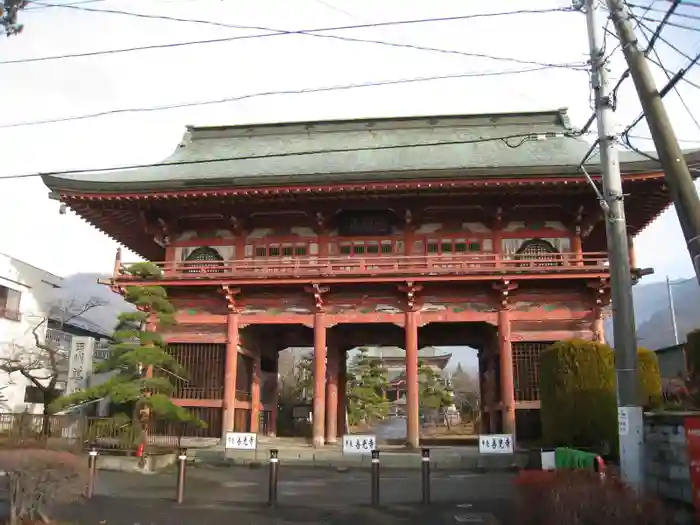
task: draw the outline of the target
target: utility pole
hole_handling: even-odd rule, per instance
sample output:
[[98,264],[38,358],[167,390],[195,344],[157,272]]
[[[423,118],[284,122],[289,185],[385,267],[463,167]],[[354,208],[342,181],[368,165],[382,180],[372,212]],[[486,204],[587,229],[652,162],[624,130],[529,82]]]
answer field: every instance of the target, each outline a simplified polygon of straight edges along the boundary
[[598,0],[585,0],[585,4],[592,69],[592,85],[594,92],[599,145],[602,173],[603,198],[606,203],[605,210],[607,242],[609,255],[612,294],[613,328],[615,344],[615,363],[617,375],[618,419],[621,470],[623,478],[630,486],[643,490],[643,415],[638,396],[636,329],[632,295],[632,280],[624,205],[624,196],[618,156],[615,143],[611,89],[608,82],[602,35],[603,26],[598,9]]
[[667,275],[666,279],[667,291],[668,296],[670,313],[674,338],[674,344],[677,345],[679,344],[678,330],[675,312],[675,308],[673,298],[672,283]]
[[625,5],[624,0],[606,0],[627,63],[639,97],[665,176],[665,181],[670,191],[698,281],[700,282],[700,201],[691,175],[649,68],[644,52],[640,49],[630,20],[631,16]]

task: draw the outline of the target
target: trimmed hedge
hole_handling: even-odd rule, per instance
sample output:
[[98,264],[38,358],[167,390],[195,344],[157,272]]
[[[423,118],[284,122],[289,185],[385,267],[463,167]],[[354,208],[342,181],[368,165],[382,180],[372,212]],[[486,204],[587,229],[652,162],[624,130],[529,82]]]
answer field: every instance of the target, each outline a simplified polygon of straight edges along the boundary
[[613,353],[609,346],[598,342],[582,340],[569,340],[555,343],[540,355],[540,377],[541,417],[543,437],[551,446],[566,446],[591,448],[601,453],[606,447],[613,451],[616,441],[610,443],[611,437],[617,434],[617,420],[615,371]]
[[[549,445],[591,449],[600,453],[616,453],[618,440],[616,377],[613,349],[605,344],[584,340],[569,340],[556,343],[543,352],[540,357],[540,370],[541,416],[543,436]],[[661,381],[657,357],[654,352],[640,347],[638,351],[638,368],[640,404],[646,408],[657,407],[661,400]]]
[[655,352],[645,348],[639,348],[637,353],[638,361],[638,375],[640,386],[639,394],[640,396],[640,404],[646,409],[651,409],[659,407],[662,402],[662,384],[659,367],[658,358]]

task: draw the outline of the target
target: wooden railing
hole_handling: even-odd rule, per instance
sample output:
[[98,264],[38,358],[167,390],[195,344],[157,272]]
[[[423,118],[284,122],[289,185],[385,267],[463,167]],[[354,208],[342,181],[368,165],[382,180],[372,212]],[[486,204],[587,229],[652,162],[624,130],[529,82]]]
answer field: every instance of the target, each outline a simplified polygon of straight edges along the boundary
[[[606,271],[608,267],[608,258],[606,253],[561,253],[538,256],[513,256],[509,258],[500,258],[493,254],[466,254],[422,256],[320,257],[251,259],[231,261],[187,261],[155,262],[162,269],[164,278],[189,279],[212,279],[223,278],[246,279],[337,277],[348,277],[422,275],[514,274],[525,274],[578,273],[584,271]],[[119,279],[137,279],[126,274],[124,269],[129,263],[121,265]]]

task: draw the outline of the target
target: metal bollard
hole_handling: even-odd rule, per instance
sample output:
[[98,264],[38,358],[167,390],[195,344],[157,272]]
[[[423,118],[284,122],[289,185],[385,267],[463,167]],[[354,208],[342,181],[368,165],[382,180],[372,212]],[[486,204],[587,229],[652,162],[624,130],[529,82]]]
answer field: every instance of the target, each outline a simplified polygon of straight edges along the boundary
[[430,449],[424,447],[421,451],[421,468],[422,490],[422,503],[426,505],[430,504],[431,494],[431,474],[430,453]]
[[96,474],[96,467],[98,452],[95,445],[91,445],[88,454],[88,484],[86,497],[89,499],[93,498],[94,493]]
[[274,507],[277,503],[278,487],[278,468],[279,464],[278,449],[270,449],[269,470],[269,489],[268,504]]
[[176,492],[176,501],[179,505],[184,501],[185,480],[186,471],[187,449],[180,449],[178,456],[177,481]]
[[376,449],[371,451],[371,504],[378,507],[380,498],[380,467],[379,450]]

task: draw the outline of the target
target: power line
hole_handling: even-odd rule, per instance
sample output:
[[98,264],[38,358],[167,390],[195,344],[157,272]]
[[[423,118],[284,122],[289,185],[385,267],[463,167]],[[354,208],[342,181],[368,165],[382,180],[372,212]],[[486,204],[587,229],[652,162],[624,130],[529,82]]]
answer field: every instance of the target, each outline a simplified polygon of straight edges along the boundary
[[385,80],[355,84],[329,86],[260,92],[211,100],[187,102],[149,107],[122,108],[87,114],[57,118],[18,122],[0,125],[0,129],[67,122],[96,118],[104,116],[128,113],[153,112],[192,107],[230,103],[250,99],[270,96],[314,93],[346,90],[369,87],[376,87],[441,80],[465,78],[501,76],[528,73],[546,70],[551,68],[544,66],[538,66],[524,69],[514,70],[474,72],[390,80]]
[[[630,3],[626,3],[629,8],[645,9],[649,12],[667,13],[668,11],[665,9],[660,9],[651,7],[641,6]],[[700,20],[700,16],[684,13],[674,12],[674,16],[691,20]],[[674,2],[675,5],[685,6],[690,4],[680,1],[675,4],[676,0],[668,0]],[[700,7],[700,4],[694,6],[696,7]]]
[[[235,29],[255,29],[269,32],[264,33],[162,44],[157,44],[117,49],[9,60],[0,61],[0,64],[14,64],[38,62],[74,58],[79,58],[160,49],[168,49],[187,46],[220,43],[241,40],[263,38],[285,35],[302,35],[334,39],[352,42],[361,42],[442,53],[535,65],[547,65],[551,67],[568,68],[577,68],[584,67],[585,63],[559,64],[554,64],[465,52],[375,40],[320,34],[325,32],[415,24],[465,20],[523,14],[538,14],[558,12],[571,12],[572,8],[555,8],[538,10],[524,10],[421,19],[371,23],[299,30],[282,30],[256,26],[230,25],[223,26]],[[204,23],[210,25],[223,25],[210,21],[189,19],[125,12],[118,13],[142,17],[194,23]],[[101,10],[71,6],[75,9],[106,12]]]
[[[620,77],[614,87],[609,91],[613,109],[616,107],[617,95],[620,88],[630,74],[629,68],[627,68]],[[581,129],[584,133],[588,131],[595,121],[596,117],[596,111],[593,110],[592,114]],[[605,59],[603,64],[607,64],[611,59],[614,54],[620,47],[620,43],[618,40],[618,43]],[[616,37],[614,33],[610,32],[608,28],[608,22],[612,19],[609,15],[604,30],[604,38],[609,34]],[[581,164],[584,164],[588,157],[593,151],[596,145],[594,144],[583,160]],[[648,5],[649,8],[657,1],[655,0]],[[637,28],[640,22],[637,20]],[[603,10],[607,10],[603,5]]]
[[50,5],[41,4],[38,2],[29,1],[28,3],[37,5],[37,7],[28,6],[24,11],[37,11],[53,7],[68,7],[80,5],[85,4],[102,2],[106,0],[81,0],[83,1],[68,3],[70,4]]
[[[126,170],[160,167],[167,167],[187,165],[214,164],[235,161],[291,157],[332,153],[340,153],[389,150],[419,147],[431,147],[496,142],[500,141],[512,148],[517,148],[530,141],[538,141],[544,138],[578,138],[581,134],[577,132],[556,133],[551,131],[543,133],[524,133],[501,136],[463,140],[405,144],[382,146],[376,146],[314,150],[236,157],[226,157],[214,159],[204,159],[154,163],[150,164],[139,164],[117,167],[71,170],[26,174],[3,176],[0,180],[32,178],[42,176],[54,176],[73,175],[91,173],[102,173]],[[508,141],[519,139],[517,143],[512,144]]]
[[[700,27],[696,27],[669,21],[665,23],[669,26],[696,32],[700,31]],[[642,19],[649,22],[661,23],[663,21],[661,20],[644,16]]]
[[[700,130],[700,124],[693,114],[680,92],[680,91],[676,85],[674,85],[673,89],[687,113],[690,117],[698,130]],[[660,30],[657,29],[649,40],[649,47],[653,47],[654,40],[660,36]],[[664,68],[663,71],[666,76],[669,83],[673,81],[673,78],[670,72]],[[668,11],[666,19],[672,13],[674,8],[681,2],[677,0]],[[654,56],[659,63],[661,63],[661,59],[657,50],[653,49]],[[644,28],[641,31],[645,38]],[[629,137],[629,133],[625,136]]]

